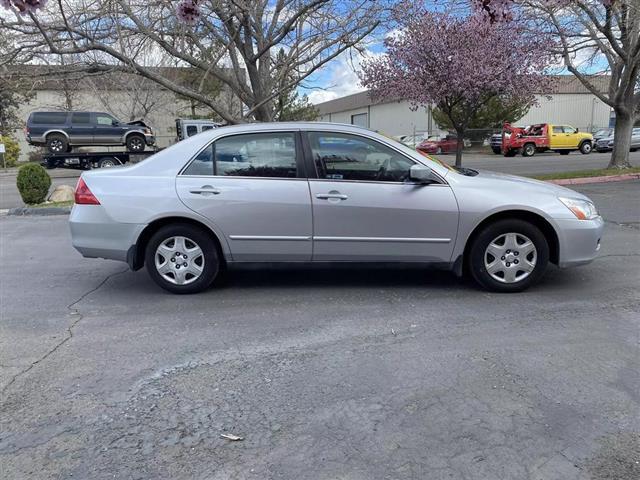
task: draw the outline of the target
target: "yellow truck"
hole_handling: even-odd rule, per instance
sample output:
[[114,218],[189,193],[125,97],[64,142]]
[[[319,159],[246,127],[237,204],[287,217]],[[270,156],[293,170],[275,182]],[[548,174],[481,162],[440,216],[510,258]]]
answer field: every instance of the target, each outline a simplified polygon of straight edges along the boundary
[[541,152],[549,150],[556,151],[564,155],[568,154],[572,151],[579,151],[583,154],[590,154],[593,148],[593,136],[589,133],[582,133],[578,129],[568,125],[536,124],[525,128],[515,127],[505,122],[502,133],[502,151],[505,157],[513,157],[520,151],[524,157],[531,157],[537,152]]

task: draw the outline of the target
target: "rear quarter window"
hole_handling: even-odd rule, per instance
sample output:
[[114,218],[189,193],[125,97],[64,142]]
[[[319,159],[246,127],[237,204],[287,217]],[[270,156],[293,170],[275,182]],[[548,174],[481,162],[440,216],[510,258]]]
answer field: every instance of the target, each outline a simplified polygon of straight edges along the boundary
[[62,124],[66,123],[66,119],[68,114],[67,112],[40,112],[34,113],[31,116],[30,122],[34,124]]

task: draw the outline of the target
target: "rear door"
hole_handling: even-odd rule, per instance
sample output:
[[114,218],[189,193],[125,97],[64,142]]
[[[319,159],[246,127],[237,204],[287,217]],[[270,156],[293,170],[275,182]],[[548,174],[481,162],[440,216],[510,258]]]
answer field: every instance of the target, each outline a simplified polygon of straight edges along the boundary
[[314,241],[313,261],[395,261],[450,262],[458,225],[458,207],[451,188],[444,182],[427,185],[418,185],[409,181],[409,168],[417,162],[392,148],[377,141],[361,135],[317,131],[308,133],[308,170],[314,165],[318,177],[309,179],[313,209]]
[[92,144],[94,140],[94,132],[95,128],[91,117],[91,113],[87,112],[75,112],[71,114],[70,125],[68,133],[72,144],[77,145],[85,145]]
[[558,125],[552,125],[549,132],[550,138],[550,148],[566,148],[566,143],[564,134],[563,127]]
[[310,194],[301,152],[299,132],[290,131],[274,131],[272,132],[237,134],[219,138],[200,152],[178,177],[176,182],[178,195],[188,207],[206,217],[222,231],[230,248],[234,261],[310,261],[312,252],[312,217]]

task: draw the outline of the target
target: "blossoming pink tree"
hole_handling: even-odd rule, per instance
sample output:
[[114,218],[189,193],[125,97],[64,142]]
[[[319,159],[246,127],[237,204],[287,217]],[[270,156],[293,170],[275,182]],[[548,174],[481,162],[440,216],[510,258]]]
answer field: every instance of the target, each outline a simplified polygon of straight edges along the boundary
[[365,62],[361,76],[362,85],[370,89],[373,98],[402,98],[410,101],[414,107],[436,105],[449,119],[457,133],[456,165],[461,165],[462,157],[463,137],[470,121],[478,110],[489,101],[499,95],[531,103],[535,101],[534,92],[538,92],[546,78],[541,74],[548,60],[545,39],[527,36],[515,23],[504,22],[491,24],[480,13],[464,18],[426,11],[421,12],[401,21],[401,33],[386,40],[386,55]]

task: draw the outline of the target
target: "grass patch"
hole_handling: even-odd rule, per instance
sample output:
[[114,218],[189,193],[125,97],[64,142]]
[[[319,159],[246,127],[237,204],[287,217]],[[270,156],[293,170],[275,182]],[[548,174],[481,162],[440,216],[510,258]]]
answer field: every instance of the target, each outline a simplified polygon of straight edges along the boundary
[[28,205],[28,207],[33,208],[41,208],[62,207],[72,207],[74,203],[74,201],[67,201],[63,202],[45,202],[41,204],[33,205]]
[[582,170],[577,171],[561,172],[547,174],[529,175],[532,178],[540,180],[554,180],[561,179],[582,178],[617,175],[628,174],[636,174],[640,173],[640,167],[632,167],[625,169],[620,169],[616,168],[608,169]]

